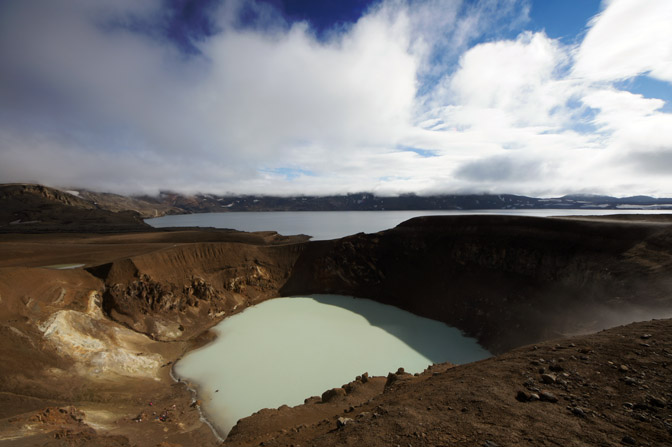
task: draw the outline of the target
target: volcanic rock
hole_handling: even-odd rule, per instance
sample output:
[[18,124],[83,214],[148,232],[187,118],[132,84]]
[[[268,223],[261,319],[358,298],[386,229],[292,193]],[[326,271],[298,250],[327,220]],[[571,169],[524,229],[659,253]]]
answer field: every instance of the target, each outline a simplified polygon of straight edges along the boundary
[[334,388],[324,392],[321,396],[321,401],[326,403],[331,401],[339,397],[346,396],[346,390],[343,388]]

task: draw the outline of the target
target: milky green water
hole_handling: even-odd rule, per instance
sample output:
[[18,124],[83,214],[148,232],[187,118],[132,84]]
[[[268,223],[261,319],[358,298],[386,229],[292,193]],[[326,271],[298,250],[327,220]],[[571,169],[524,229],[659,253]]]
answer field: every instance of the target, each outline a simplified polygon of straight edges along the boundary
[[226,434],[237,421],[263,408],[276,408],[284,404],[291,406],[303,403],[304,399],[349,382],[364,372],[374,375],[385,375],[402,367],[409,373],[421,372],[430,364],[448,361],[459,364],[475,361],[491,356],[474,339],[463,336],[460,331],[443,323],[420,317],[392,306],[384,305],[370,300],[331,295],[315,295],[308,297],[277,298],[250,308],[221,322],[215,329],[219,336],[213,343],[188,354],[175,365],[174,373],[195,385],[207,416],[222,434]]

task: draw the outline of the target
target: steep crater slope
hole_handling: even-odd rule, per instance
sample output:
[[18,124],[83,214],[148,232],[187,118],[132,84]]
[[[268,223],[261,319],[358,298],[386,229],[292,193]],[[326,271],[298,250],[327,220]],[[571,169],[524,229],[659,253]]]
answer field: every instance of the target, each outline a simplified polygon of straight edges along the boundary
[[178,246],[109,263],[89,270],[106,283],[102,307],[110,317],[155,339],[186,339],[235,311],[273,297],[320,293],[344,294],[374,299],[452,325],[472,336],[493,353],[501,353],[518,346],[560,336],[590,332],[628,322],[672,315],[672,226],[661,222],[622,222],[500,216],[439,216],[412,219],[392,229],[375,234],[360,234],[341,239],[271,246],[254,246],[232,243],[203,243]]
[[299,246],[255,246],[247,244],[222,242],[180,245],[159,251],[124,259],[89,269],[91,273],[105,280],[106,289],[103,295],[103,309],[111,318],[155,339],[164,341],[190,339],[222,319],[249,306],[278,295],[278,289],[286,280],[299,252]]
[[361,234],[342,239],[305,244],[290,277],[280,291],[284,295],[315,293],[334,293],[367,297],[445,322],[475,337],[493,353],[500,353],[520,345],[574,333],[587,332],[627,322],[661,316],[672,312],[672,232],[667,224],[603,222],[504,216],[443,216],[412,219],[391,230],[372,235]]

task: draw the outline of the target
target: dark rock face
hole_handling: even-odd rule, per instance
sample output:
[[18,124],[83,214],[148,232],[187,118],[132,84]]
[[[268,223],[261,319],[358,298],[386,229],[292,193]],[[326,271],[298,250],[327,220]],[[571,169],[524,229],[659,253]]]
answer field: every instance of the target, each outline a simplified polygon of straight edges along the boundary
[[121,311],[132,303],[133,307],[140,307],[142,313],[184,311],[189,307],[199,307],[199,302],[204,301],[211,305],[215,305],[226,300],[224,296],[219,295],[214,287],[201,278],[193,278],[189,284],[185,285],[179,290],[177,286],[152,280],[148,275],[143,275],[140,279],[131,282],[125,286],[120,283],[114,284],[108,291],[109,297],[106,301],[108,311],[113,309]]
[[[211,320],[224,315],[232,307],[225,294],[220,294],[216,289],[201,278],[193,278],[191,282],[181,287],[168,283],[154,281],[148,275],[143,275],[140,279],[133,281],[126,285],[119,283],[113,285],[104,293],[103,308],[109,316],[137,331],[148,335],[157,340],[169,340],[193,334],[193,327],[184,335],[184,328],[191,326],[196,322],[194,316]],[[163,326],[174,328],[167,332]]]
[[391,230],[371,235],[359,234],[338,240],[307,243],[281,292],[284,296],[311,293],[336,293],[372,298],[454,326],[473,336],[494,353],[503,352],[513,347],[564,334],[594,330],[633,320],[632,314],[651,315],[671,309],[672,236],[666,226],[626,223],[607,223],[570,220],[497,216],[443,216],[412,219]]

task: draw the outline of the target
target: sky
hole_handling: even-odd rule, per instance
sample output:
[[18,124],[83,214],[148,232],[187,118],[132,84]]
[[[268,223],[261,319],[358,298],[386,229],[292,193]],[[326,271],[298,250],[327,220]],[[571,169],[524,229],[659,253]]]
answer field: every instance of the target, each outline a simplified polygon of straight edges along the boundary
[[672,198],[672,3],[668,0],[145,0],[0,0],[0,182],[34,182],[65,188],[82,188],[126,194],[156,194],[160,191],[221,194],[314,195],[371,192],[380,195],[404,194],[507,193],[545,197],[572,194],[647,195]]

